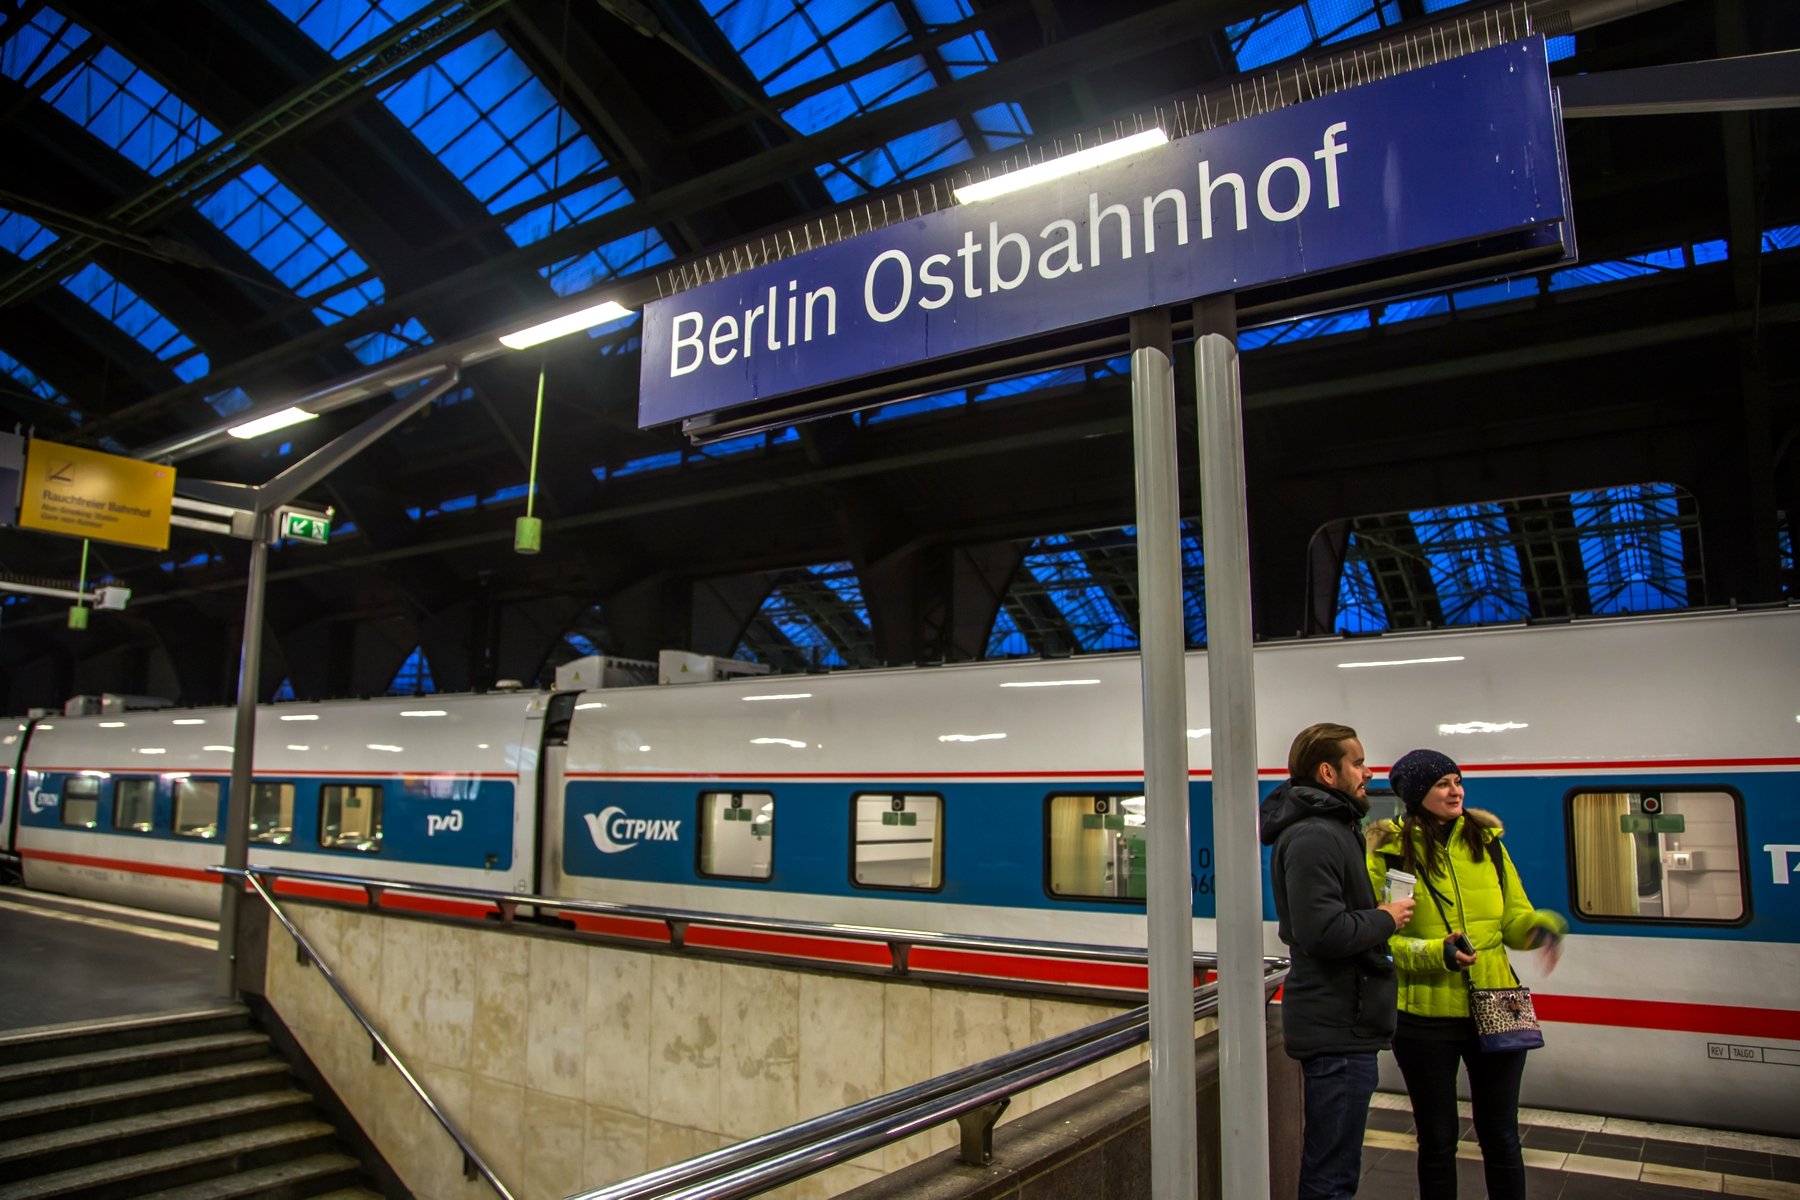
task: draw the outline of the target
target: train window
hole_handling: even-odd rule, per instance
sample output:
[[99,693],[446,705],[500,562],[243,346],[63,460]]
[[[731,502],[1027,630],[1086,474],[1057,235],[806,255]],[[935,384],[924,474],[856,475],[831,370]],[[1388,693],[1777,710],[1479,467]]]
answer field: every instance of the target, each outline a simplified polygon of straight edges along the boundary
[[699,873],[706,876],[759,880],[771,878],[774,834],[774,797],[766,793],[726,792],[707,792],[700,795]]
[[322,847],[372,853],[380,852],[382,836],[382,787],[370,785],[323,785],[320,790],[321,815],[319,840]]
[[1083,793],[1048,797],[1048,889],[1053,896],[1141,901],[1145,900],[1146,826],[1142,793],[1108,794]]
[[220,782],[183,778],[175,780],[173,790],[174,831],[177,835],[211,839],[219,836],[221,787]]
[[1589,918],[1685,922],[1738,922],[1747,915],[1741,809],[1737,796],[1722,790],[1659,789],[1643,791],[1576,792],[1568,800],[1576,910]]
[[853,797],[853,881],[863,887],[935,890],[942,884],[942,797],[926,794],[862,794]]
[[97,827],[98,805],[100,790],[100,779],[89,776],[69,776],[64,780],[60,811],[61,824],[67,826],[93,829]]
[[292,839],[295,787],[290,783],[257,783],[253,785],[249,832],[252,841],[286,846]]
[[114,829],[147,832],[153,830],[156,780],[147,778],[115,780],[114,789]]

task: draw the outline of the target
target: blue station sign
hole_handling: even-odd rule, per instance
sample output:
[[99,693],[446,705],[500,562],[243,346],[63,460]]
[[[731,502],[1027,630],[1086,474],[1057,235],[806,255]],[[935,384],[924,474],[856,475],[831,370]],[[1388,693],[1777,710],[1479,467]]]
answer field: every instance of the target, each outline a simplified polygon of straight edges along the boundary
[[1534,37],[1233,123],[1017,193],[930,213],[653,302],[644,309],[639,426],[654,426],[1148,309],[1565,222],[1568,216],[1559,117],[1542,39]]

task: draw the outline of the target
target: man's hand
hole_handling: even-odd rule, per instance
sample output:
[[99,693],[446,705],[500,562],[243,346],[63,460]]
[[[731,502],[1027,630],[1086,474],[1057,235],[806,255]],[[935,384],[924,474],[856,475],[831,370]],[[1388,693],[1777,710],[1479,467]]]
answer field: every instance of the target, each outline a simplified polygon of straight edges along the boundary
[[1380,904],[1377,908],[1389,914],[1394,921],[1396,930],[1404,928],[1409,922],[1415,906],[1415,900],[1411,897],[1405,897],[1400,899]]

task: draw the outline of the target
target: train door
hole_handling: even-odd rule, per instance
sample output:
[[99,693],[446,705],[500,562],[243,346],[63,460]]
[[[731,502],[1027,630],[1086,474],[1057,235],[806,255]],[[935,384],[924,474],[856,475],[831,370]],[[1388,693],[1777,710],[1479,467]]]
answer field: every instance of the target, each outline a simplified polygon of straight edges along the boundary
[[559,895],[566,891],[562,875],[562,811],[565,783],[564,774],[570,724],[580,692],[557,693],[550,698],[545,715],[536,791],[537,863],[533,889],[536,894]]

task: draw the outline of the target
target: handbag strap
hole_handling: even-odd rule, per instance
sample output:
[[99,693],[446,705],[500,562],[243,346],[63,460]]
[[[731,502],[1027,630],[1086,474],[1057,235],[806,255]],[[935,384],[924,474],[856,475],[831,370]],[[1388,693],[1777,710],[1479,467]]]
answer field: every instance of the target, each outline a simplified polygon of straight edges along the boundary
[[[1421,874],[1418,881],[1423,883],[1438,910],[1447,930],[1453,930],[1443,899],[1426,875]],[[1499,856],[1505,853],[1499,838],[1495,839],[1492,846],[1495,865],[1503,895],[1505,887],[1503,867]],[[1515,987],[1523,987],[1522,982],[1501,947],[1502,960],[1507,966]],[[1462,977],[1471,992],[1475,990],[1468,971],[1459,969],[1456,973]],[[1446,865],[1450,871],[1454,872],[1454,866],[1446,853]]]

